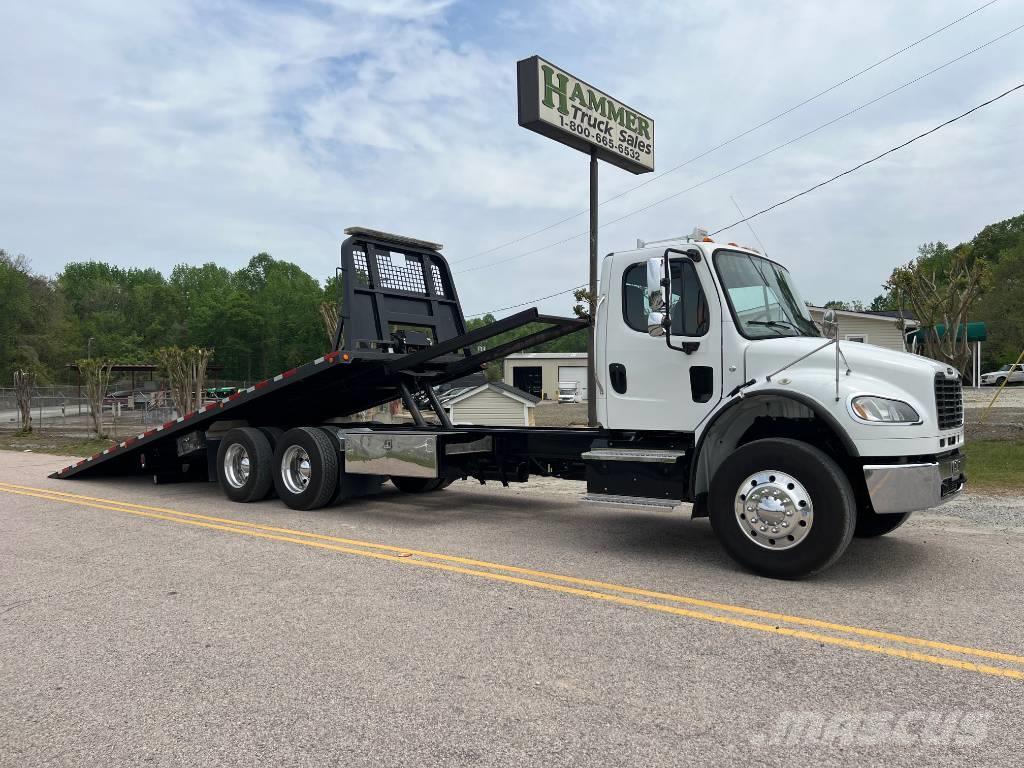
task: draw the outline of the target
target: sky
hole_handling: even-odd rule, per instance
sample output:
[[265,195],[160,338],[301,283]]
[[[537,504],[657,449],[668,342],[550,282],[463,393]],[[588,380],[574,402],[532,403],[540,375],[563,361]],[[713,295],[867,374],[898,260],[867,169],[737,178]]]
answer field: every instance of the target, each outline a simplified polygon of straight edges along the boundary
[[[169,271],[177,263],[214,262],[235,270],[260,250],[297,264],[321,281],[334,274],[345,227],[360,225],[444,243],[466,315],[478,315],[587,282],[588,156],[517,126],[515,61],[536,53],[655,119],[656,173],[638,176],[603,163],[599,173],[601,206],[601,254],[704,227],[711,231],[794,194],[1024,82],[1024,30],[1017,31],[840,120],[836,118],[1024,24],[1024,0],[998,0],[948,29],[755,131],[667,174],[657,176],[798,104],[985,4],[987,0],[910,3],[868,0],[745,2],[737,0],[498,2],[442,0],[145,0],[57,0],[0,4],[0,248],[27,255],[36,271],[54,276],[69,261],[96,260]],[[790,267],[806,300],[871,299],[896,265],[911,260],[921,242],[969,240],[984,225],[1024,212],[1024,94],[1022,90],[874,164],[750,222],[770,256]],[[684,191],[835,119],[831,125],[693,189]],[[568,313],[571,294],[538,303],[544,312]],[[755,244],[745,224],[722,234],[722,239]]]

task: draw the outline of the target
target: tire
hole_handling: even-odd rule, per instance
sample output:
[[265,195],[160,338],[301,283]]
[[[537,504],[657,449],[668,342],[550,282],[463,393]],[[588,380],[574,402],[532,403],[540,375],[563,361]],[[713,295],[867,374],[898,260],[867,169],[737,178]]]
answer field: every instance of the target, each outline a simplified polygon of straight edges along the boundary
[[390,480],[401,492],[414,494],[432,492],[446,487],[448,483],[445,478],[420,478],[398,477],[391,477]]
[[[744,567],[760,575],[786,579],[802,578],[830,567],[843,553],[853,537],[856,519],[855,495],[848,479],[835,461],[814,446],[793,439],[773,438],[754,441],[739,448],[725,459],[714,475],[709,494],[709,517],[716,536],[728,554]],[[748,501],[756,503],[752,517]]]
[[1006,379],[1005,377],[1001,377],[996,380],[996,386],[1002,386],[1006,383]]
[[265,434],[258,429],[248,427],[231,429],[222,439],[217,454],[217,477],[224,494],[232,501],[244,503],[257,501],[267,497],[272,488],[273,478],[273,449]]
[[298,510],[311,510],[321,508],[331,501],[338,485],[339,467],[337,451],[330,437],[321,430],[311,427],[298,427],[289,430],[281,436],[274,451],[273,474],[273,483],[278,496],[288,507]]
[[284,433],[284,430],[278,427],[259,427],[259,430],[265,434],[272,448],[276,448],[277,443]]
[[887,534],[898,528],[908,520],[912,513],[879,515],[871,510],[863,508],[858,512],[854,535],[858,538],[873,538]]

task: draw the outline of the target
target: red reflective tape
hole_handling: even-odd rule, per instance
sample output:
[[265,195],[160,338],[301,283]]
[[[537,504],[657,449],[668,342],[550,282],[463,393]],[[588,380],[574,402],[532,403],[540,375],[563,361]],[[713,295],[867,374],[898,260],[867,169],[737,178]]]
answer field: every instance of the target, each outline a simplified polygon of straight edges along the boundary
[[231,395],[226,399],[230,401],[234,400],[240,397],[240,392],[236,392]]
[[129,438],[123,441],[125,446],[126,447],[136,442],[136,438]]
[[173,424],[177,423],[176,420],[172,420],[167,422],[162,425],[164,429],[170,428]]
[[281,375],[285,378],[289,377],[293,375],[297,372],[298,368],[294,368],[289,370],[282,373]]
[[338,350],[325,355],[325,359],[333,363],[337,358],[339,354]]
[[254,385],[256,389],[259,389],[266,386],[270,383],[270,379],[266,379],[260,382],[259,382]]

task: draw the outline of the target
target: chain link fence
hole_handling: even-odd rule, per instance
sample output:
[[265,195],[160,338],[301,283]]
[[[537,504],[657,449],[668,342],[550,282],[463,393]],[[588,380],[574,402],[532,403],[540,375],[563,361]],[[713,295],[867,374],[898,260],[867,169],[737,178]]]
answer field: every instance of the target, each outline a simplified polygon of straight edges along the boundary
[[[35,388],[31,402],[32,431],[47,434],[88,437],[94,432],[90,406],[75,386],[47,386]],[[105,398],[102,407],[102,422],[104,431],[112,437],[122,437],[139,432],[140,428],[161,424],[178,416],[166,392],[140,392],[123,396]],[[15,390],[11,388],[0,388],[0,431],[16,432],[21,430],[21,417]]]

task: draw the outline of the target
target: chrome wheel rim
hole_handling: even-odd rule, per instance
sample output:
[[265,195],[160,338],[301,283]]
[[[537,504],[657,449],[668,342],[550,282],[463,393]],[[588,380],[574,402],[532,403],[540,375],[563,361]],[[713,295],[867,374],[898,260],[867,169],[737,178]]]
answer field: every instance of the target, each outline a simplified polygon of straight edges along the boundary
[[234,488],[243,488],[249,480],[251,468],[249,456],[245,447],[239,443],[233,443],[226,451],[224,459],[224,471],[227,482]]
[[735,496],[735,513],[737,523],[747,538],[760,547],[771,550],[786,550],[799,545],[807,536],[813,524],[813,506],[811,498],[805,487],[793,476],[777,470],[764,470],[749,476],[739,487]]
[[298,445],[288,446],[283,454],[281,464],[281,474],[283,483],[289,492],[296,495],[301,494],[307,487],[310,481],[311,471],[310,458],[305,449]]

